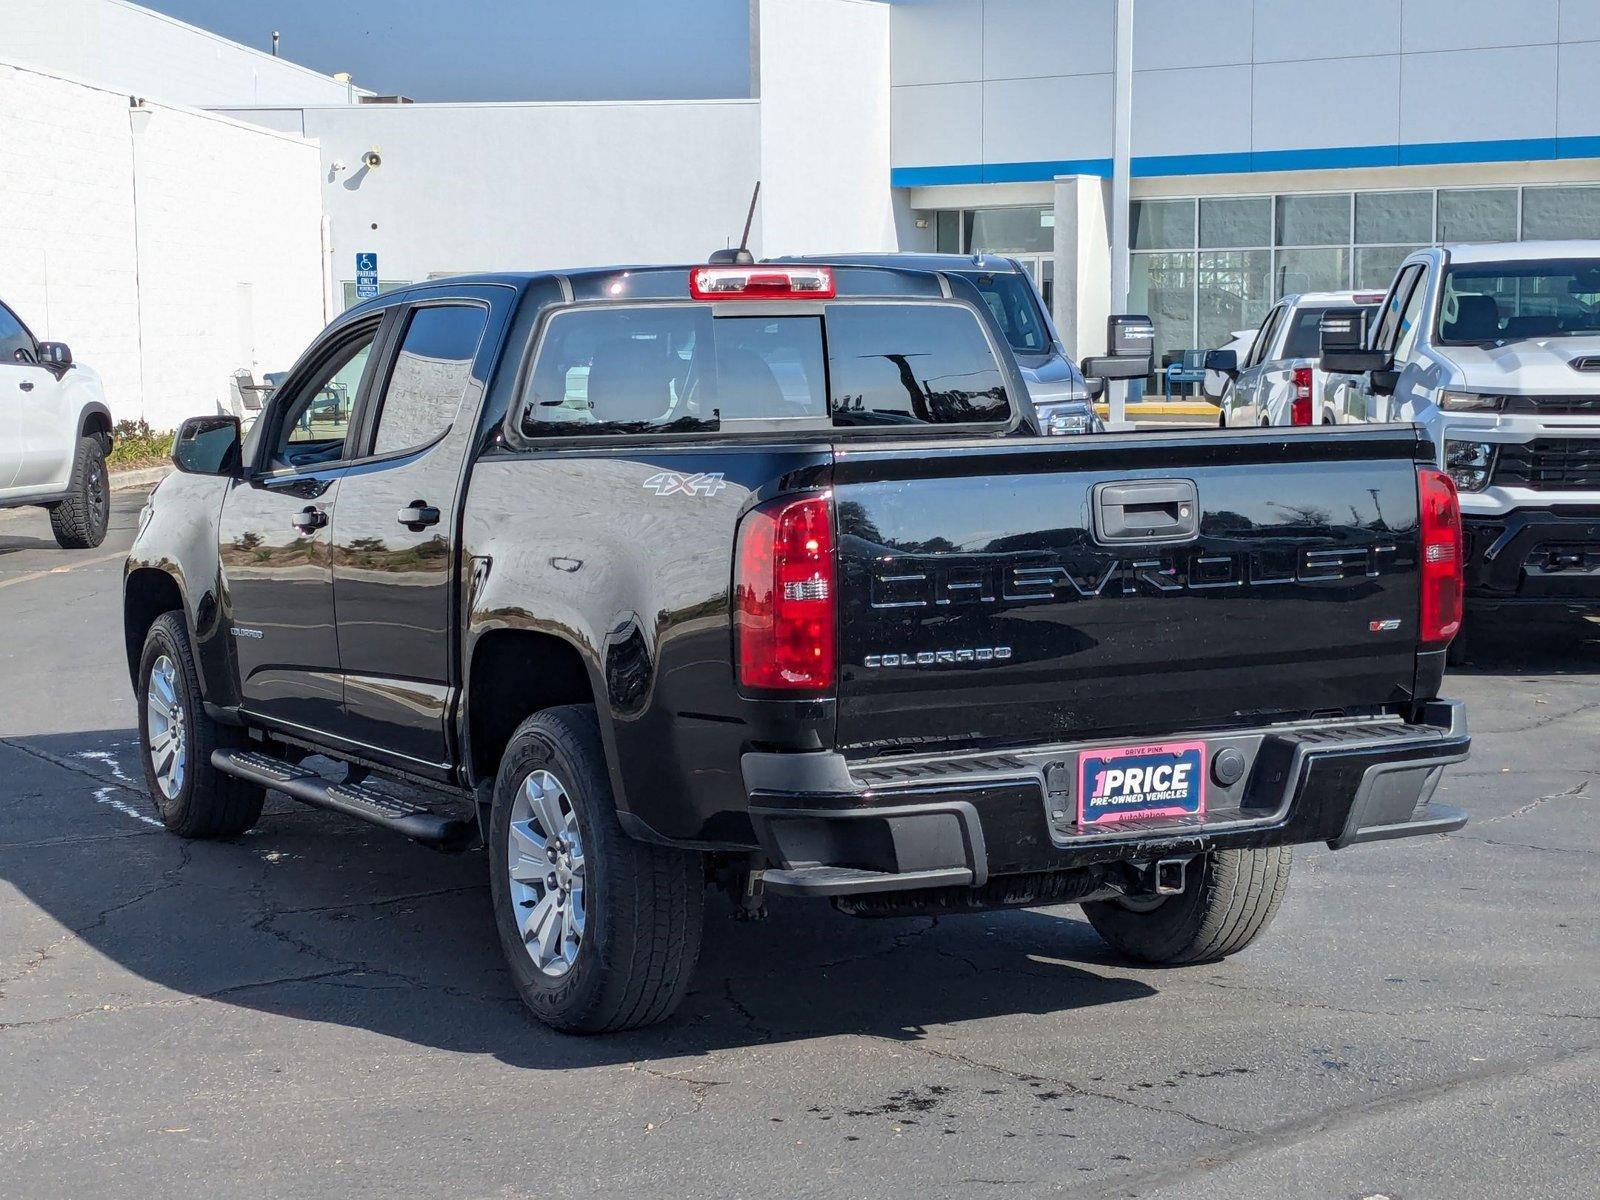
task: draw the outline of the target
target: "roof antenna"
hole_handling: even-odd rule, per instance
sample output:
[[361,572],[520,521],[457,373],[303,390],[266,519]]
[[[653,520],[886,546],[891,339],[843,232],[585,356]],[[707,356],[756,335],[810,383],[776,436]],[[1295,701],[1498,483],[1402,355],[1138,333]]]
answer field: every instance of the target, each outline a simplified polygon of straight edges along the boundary
[[758,180],[755,185],[749,206],[740,244],[736,249],[720,249],[712,252],[708,260],[711,265],[728,264],[750,264],[755,261],[747,246],[762,183]]

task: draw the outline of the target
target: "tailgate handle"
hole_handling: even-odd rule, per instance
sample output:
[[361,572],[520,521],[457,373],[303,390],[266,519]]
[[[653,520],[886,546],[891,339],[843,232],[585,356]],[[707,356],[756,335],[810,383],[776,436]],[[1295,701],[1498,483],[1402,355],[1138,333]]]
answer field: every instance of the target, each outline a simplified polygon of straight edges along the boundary
[[1103,544],[1177,542],[1194,539],[1199,533],[1199,509],[1196,485],[1190,480],[1149,480],[1097,484],[1093,490],[1094,527],[1096,540]]

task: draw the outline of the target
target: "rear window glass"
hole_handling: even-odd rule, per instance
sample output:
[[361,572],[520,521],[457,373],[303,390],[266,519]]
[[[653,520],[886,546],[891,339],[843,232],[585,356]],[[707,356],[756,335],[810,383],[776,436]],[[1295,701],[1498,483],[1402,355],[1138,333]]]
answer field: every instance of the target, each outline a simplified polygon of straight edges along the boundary
[[1039,353],[1048,350],[1050,342],[1029,281],[1022,274],[962,272],[962,276],[972,282],[991,311],[1012,349],[1026,353]]
[[[1325,313],[1329,311],[1329,307],[1308,307],[1297,310],[1287,335],[1282,355],[1284,359],[1297,358],[1313,358],[1320,356],[1320,322]],[[1369,328],[1372,314],[1377,313],[1377,306],[1356,306],[1368,314]]]
[[825,325],[821,316],[717,316],[705,305],[611,306],[558,311],[547,324],[519,421],[523,433],[533,437],[652,432],[710,432],[739,421],[791,422],[816,428],[839,426],[1003,422],[1011,413],[1004,380],[979,321],[969,309],[943,304],[868,304],[829,305]]
[[523,432],[533,436],[659,430],[694,431],[715,430],[726,420],[816,420],[826,416],[821,318],[814,317],[716,317],[704,306],[660,306],[644,308],[609,307],[558,313],[550,321],[540,349],[522,419]]
[[1004,380],[983,330],[971,310],[951,305],[862,304],[829,306],[828,315],[828,351],[834,424],[845,426],[905,424],[997,422],[1008,419],[1010,408]]

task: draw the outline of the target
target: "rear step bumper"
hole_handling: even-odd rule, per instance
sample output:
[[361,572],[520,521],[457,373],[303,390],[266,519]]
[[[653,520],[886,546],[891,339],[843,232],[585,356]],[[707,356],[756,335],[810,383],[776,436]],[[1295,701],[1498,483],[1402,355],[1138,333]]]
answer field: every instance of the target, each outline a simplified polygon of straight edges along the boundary
[[338,812],[402,834],[418,842],[442,850],[467,849],[477,838],[476,814],[466,804],[458,811],[439,811],[356,784],[332,781],[310,770],[257,751],[219,749],[212,752],[212,765],[224,774],[244,779],[308,804]]
[[1206,817],[1127,822],[1125,827],[1079,831],[1073,787],[1079,750],[1105,748],[1108,742],[1047,746],[1014,752],[852,764],[836,753],[746,754],[742,760],[752,822],[770,865],[764,876],[767,888],[782,892],[834,896],[957,885],[983,887],[991,877],[1153,861],[1222,849],[1323,842],[1335,849],[1364,842],[1453,831],[1467,823],[1463,811],[1430,802],[1446,765],[1466,759],[1471,745],[1461,704],[1436,700],[1415,725],[1390,719],[1322,724],[1309,723],[1195,736],[1210,747],[1209,763],[1225,748],[1243,758],[1243,772],[1228,786],[1212,777]]

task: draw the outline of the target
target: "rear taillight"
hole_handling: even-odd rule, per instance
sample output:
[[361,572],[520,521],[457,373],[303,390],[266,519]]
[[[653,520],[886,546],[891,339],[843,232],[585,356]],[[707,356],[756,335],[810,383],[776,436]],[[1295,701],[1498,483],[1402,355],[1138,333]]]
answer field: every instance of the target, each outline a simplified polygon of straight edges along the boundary
[[1293,378],[1294,395],[1291,407],[1291,423],[1296,426],[1309,426],[1313,424],[1312,413],[1313,370],[1307,366],[1293,369]]
[[1421,544],[1421,604],[1420,639],[1425,649],[1437,649],[1447,645],[1460,628],[1463,611],[1463,537],[1457,488],[1450,477],[1438,469],[1422,468],[1418,473]]
[[739,686],[756,691],[821,692],[832,690],[835,680],[837,585],[830,500],[825,496],[770,504],[747,514],[739,529],[734,576],[734,626]]

